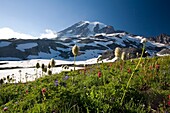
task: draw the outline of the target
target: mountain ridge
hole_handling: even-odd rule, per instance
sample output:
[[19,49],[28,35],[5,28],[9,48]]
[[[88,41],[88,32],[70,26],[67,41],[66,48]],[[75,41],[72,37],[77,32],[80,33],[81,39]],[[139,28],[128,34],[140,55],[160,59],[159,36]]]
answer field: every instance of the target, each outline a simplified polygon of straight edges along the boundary
[[[142,36],[134,35],[124,31],[120,31],[116,30],[111,26],[106,25],[102,23],[98,22],[81,21],[59,32],[61,34],[57,37],[52,39],[18,39],[0,40],[0,60],[21,59],[19,60],[36,59],[46,59],[53,58],[61,60],[71,60],[73,59],[73,55],[71,51],[71,49],[75,44],[79,46],[80,50],[78,57],[77,55],[77,60],[86,60],[92,58],[97,57],[102,54],[108,50],[114,52],[115,47],[128,48],[132,48],[130,49],[126,49],[128,54],[128,52],[132,53],[132,56],[136,57],[134,51],[140,51],[135,49],[141,49],[141,45],[140,41],[145,37]],[[148,42],[146,44],[146,51],[148,51],[149,55],[153,56],[154,55],[163,49],[169,49],[164,52],[160,52],[162,53],[166,53],[167,55],[167,52],[170,48],[169,41],[169,36],[167,35],[162,35],[156,39],[150,38],[148,38]],[[159,41],[163,42],[159,44]]]
[[57,37],[82,37],[93,36],[98,33],[113,33],[115,31],[113,27],[111,26],[109,26],[99,22],[93,22],[85,21],[81,21],[77,23],[61,31],[60,31],[57,33]]

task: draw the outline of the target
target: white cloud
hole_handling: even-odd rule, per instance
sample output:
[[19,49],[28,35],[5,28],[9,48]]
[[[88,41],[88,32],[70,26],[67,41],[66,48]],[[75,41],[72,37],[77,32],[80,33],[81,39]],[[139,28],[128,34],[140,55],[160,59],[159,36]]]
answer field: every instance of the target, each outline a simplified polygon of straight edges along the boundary
[[33,36],[32,35],[20,33],[19,32],[15,32],[15,31],[7,27],[3,27],[5,28],[0,28],[0,39],[8,39],[12,38],[23,39],[33,39],[38,38]]
[[46,29],[44,34],[43,32],[40,36],[40,38],[56,38],[57,37],[57,33],[56,32],[49,29]]
[[5,28],[0,28],[0,39],[9,39],[13,38],[22,39],[36,39],[41,38],[39,39],[46,38],[50,38],[48,39],[52,38],[56,38],[57,37],[57,33],[55,31],[48,29],[45,30],[45,33],[41,33],[38,37],[37,35],[36,37],[29,34],[27,34],[16,32],[12,29],[7,27],[3,27]]

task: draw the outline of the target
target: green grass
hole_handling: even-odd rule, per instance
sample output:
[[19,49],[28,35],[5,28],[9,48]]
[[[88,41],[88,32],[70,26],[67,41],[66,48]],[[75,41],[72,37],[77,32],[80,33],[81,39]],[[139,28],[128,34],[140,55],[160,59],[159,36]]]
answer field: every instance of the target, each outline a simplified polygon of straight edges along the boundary
[[[4,84],[0,86],[0,113],[6,112],[11,113],[49,113],[53,112],[60,113],[84,113],[88,112],[93,113],[98,113],[102,112],[107,113],[109,112],[114,113],[144,113],[156,111],[161,113],[164,112],[170,112],[170,107],[168,104],[168,95],[170,95],[170,56],[165,57],[143,58],[137,70],[135,68],[139,60],[138,59],[125,61],[126,62],[120,61],[112,63],[106,63],[97,65],[87,66],[85,71],[81,70],[68,72],[61,72],[63,73],[43,77],[38,79],[35,81],[26,83],[10,84]],[[133,76],[127,89],[126,88],[127,83],[134,70],[134,76]],[[126,94],[122,104],[121,105],[121,101],[123,94],[126,89]],[[47,91],[43,94],[41,91],[43,87]],[[99,70],[102,74],[99,79],[98,75]],[[4,107],[8,107],[8,111],[3,111]],[[54,85],[56,80],[58,80],[58,86]],[[70,78],[65,79],[66,74]]]

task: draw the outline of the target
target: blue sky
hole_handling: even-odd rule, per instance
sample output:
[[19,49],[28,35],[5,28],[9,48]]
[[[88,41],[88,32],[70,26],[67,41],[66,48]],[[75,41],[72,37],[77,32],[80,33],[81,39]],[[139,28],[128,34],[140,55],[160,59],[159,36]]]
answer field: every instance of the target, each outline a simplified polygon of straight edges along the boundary
[[72,25],[73,24],[78,22],[82,20],[94,21],[98,21],[104,23],[108,25],[112,25],[115,29],[120,30],[124,30],[131,33],[139,35],[150,36],[155,36],[161,33],[165,33],[170,34],[170,9],[169,11],[170,1],[168,0],[0,0],[0,28],[7,27],[12,29],[17,32],[28,34],[36,36],[44,32],[45,29],[50,29],[55,31],[59,31]]

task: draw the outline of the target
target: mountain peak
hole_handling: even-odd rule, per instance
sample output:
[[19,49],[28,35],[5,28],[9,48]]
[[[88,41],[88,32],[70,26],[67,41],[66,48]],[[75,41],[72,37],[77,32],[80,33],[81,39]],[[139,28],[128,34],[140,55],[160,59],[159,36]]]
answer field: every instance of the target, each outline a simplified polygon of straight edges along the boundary
[[81,21],[78,23],[82,23],[95,24],[103,24],[103,23],[96,21],[92,22],[88,21]]
[[85,21],[81,21],[71,26],[66,29],[65,29],[62,31],[58,32],[58,37],[84,37],[93,36],[98,33],[112,33],[114,32],[114,28],[109,26],[109,27],[106,25],[100,22],[94,21],[96,22]]
[[96,21],[92,22],[88,21],[81,21],[78,23],[83,24],[95,25],[93,26],[99,25],[103,27],[104,27],[108,26],[100,22]]

